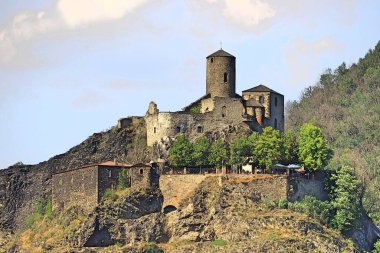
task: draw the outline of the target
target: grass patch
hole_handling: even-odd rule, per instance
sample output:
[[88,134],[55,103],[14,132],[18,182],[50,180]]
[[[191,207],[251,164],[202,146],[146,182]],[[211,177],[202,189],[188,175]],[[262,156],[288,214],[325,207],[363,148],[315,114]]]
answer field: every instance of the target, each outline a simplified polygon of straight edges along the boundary
[[104,194],[103,199],[106,200],[116,201],[119,197],[118,193],[117,195],[115,191],[116,190],[111,189],[107,189]]
[[216,240],[215,240],[211,242],[211,245],[214,246],[222,246],[222,247],[227,245],[228,244],[227,241],[220,239]]

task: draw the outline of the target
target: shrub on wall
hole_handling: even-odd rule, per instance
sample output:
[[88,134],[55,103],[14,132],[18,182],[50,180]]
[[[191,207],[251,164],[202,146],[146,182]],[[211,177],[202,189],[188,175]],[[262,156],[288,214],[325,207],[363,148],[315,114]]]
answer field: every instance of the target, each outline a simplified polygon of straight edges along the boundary
[[126,169],[122,169],[119,174],[118,181],[118,190],[122,190],[128,187],[130,187],[129,183],[128,172]]
[[103,199],[106,200],[116,201],[117,200],[119,196],[117,195],[113,189],[107,189],[105,192]]
[[37,198],[34,204],[34,212],[26,218],[26,223],[27,227],[31,228],[34,225],[35,221],[42,219],[44,217],[52,218],[52,202],[51,198],[47,198],[47,199],[41,196]]

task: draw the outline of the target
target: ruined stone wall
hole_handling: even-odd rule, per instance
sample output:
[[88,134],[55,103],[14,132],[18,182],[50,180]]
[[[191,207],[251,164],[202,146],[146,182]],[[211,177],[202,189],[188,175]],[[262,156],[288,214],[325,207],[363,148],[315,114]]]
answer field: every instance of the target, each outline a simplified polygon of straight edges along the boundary
[[152,146],[155,142],[159,142],[162,140],[169,140],[179,134],[184,134],[193,140],[205,134],[223,130],[229,127],[241,124],[244,120],[243,116],[244,110],[243,106],[239,98],[233,98],[213,97],[213,111],[202,113],[178,112],[160,112],[156,114],[149,114],[146,116],[147,132],[147,145]]
[[[207,58],[206,69],[206,94],[210,93],[212,97],[235,97],[236,89],[235,57],[211,57]],[[227,74],[227,78],[226,83],[224,77],[225,72]]]
[[85,211],[91,211],[98,203],[98,170],[97,166],[92,166],[90,167],[78,169],[63,173],[55,174],[52,177],[52,198],[53,210],[59,208],[67,208],[71,206],[78,205],[82,207]]
[[119,173],[124,169],[119,167],[103,166],[98,166],[98,200],[101,200],[104,195],[105,191],[108,189],[117,189],[118,183]]
[[143,166],[135,166],[129,169],[129,174],[131,181],[131,188],[137,189],[146,188],[158,188],[159,186],[159,176],[155,170],[154,168],[147,166],[141,165]]
[[170,205],[174,206],[178,208],[181,201],[188,197],[193,193],[200,183],[204,181],[207,176],[203,175],[196,175],[193,174],[189,175],[160,175],[160,188],[163,195],[164,199],[163,207]]
[[201,113],[205,113],[211,111],[215,110],[214,109],[214,99],[212,98],[209,98],[201,100],[201,106],[200,111]]
[[310,179],[298,177],[290,177],[289,180],[289,191],[288,200],[292,202],[302,200],[306,195],[313,196],[319,200],[323,201],[328,200],[328,192],[325,190],[324,177],[322,177],[314,179],[312,178]]

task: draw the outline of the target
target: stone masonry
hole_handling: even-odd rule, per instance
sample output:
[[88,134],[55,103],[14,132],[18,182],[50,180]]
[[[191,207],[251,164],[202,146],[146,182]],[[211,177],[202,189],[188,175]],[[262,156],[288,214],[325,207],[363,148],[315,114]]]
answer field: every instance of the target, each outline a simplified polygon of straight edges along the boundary
[[86,211],[90,211],[97,206],[100,201],[103,197],[107,189],[116,189],[118,186],[119,173],[124,170],[127,174],[127,184],[134,189],[149,188],[154,187],[158,188],[159,184],[159,178],[156,172],[151,166],[143,164],[130,165],[126,164],[117,164],[113,162],[104,162],[100,163],[84,166],[67,171],[58,173],[52,175],[52,198],[53,210],[58,209],[66,209],[75,205],[80,206]]
[[206,58],[206,95],[192,103],[181,111],[173,112],[160,112],[157,106],[154,102],[150,103],[145,118],[147,130],[147,145],[152,146],[157,143],[160,144],[170,143],[178,134],[184,134],[192,140],[200,136],[215,132],[221,131],[239,126],[244,125],[253,131],[261,131],[263,127],[270,126],[284,132],[284,96],[273,90],[263,85],[260,85],[247,90],[243,91],[242,97],[236,93],[236,58],[230,54],[221,49]]

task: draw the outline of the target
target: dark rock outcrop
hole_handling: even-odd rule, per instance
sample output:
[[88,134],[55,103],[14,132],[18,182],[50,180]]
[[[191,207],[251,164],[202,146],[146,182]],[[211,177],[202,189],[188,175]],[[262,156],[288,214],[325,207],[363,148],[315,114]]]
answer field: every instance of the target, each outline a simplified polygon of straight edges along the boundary
[[141,191],[135,191],[127,195],[120,198],[115,202],[106,201],[99,205],[99,207],[90,214],[88,219],[78,232],[71,244],[76,247],[90,246],[95,247],[112,245],[116,243],[127,244],[138,242],[165,242],[168,240],[165,229],[165,215],[161,213],[163,198],[159,189],[148,189]]
[[51,196],[51,178],[52,174],[85,165],[95,163],[117,159],[118,161],[123,162],[127,161],[131,163],[143,161],[148,161],[149,153],[145,145],[146,134],[144,121],[142,120],[136,125],[132,125],[127,128],[118,129],[115,127],[105,132],[97,133],[94,134],[80,144],[72,148],[67,152],[63,154],[55,156],[47,161],[34,165],[16,165],[0,171],[0,229],[9,231],[25,227],[25,218],[34,211],[34,204],[39,196],[47,198]]

